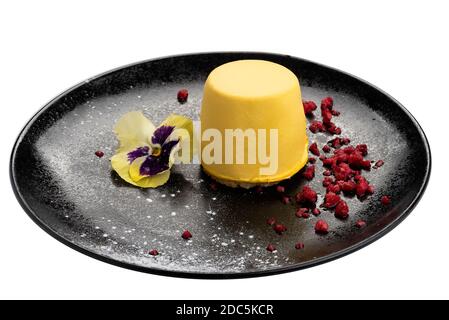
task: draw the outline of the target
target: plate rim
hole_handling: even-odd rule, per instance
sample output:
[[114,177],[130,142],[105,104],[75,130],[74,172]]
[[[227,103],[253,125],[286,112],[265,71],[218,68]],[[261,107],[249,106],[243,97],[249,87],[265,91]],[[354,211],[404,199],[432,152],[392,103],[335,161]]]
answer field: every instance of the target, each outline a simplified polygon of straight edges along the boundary
[[[197,279],[232,279],[251,278],[285,273],[305,269],[338,259],[363,248],[384,236],[400,224],[413,210],[421,199],[428,185],[431,173],[432,159],[429,142],[423,129],[413,115],[397,100],[380,88],[361,78],[345,71],[306,59],[286,54],[258,51],[213,51],[209,52],[200,52],[184,53],[147,59],[117,67],[84,80],[68,88],[46,103],[30,118],[22,128],[15,141],[12,149],[9,164],[9,173],[10,181],[15,196],[22,208],[27,214],[38,226],[55,239],[69,247],[83,254],[106,263],[123,268],[146,273],[173,277]],[[179,271],[153,267],[140,266],[132,263],[121,261],[99,254],[75,244],[62,236],[44,223],[28,204],[19,190],[19,186],[13,170],[17,149],[27,131],[40,115],[44,112],[57,100],[85,84],[120,70],[155,61],[191,56],[225,54],[260,54],[275,57],[298,60],[343,74],[360,82],[374,89],[393,101],[410,119],[418,131],[424,145],[427,162],[424,179],[417,193],[409,204],[396,219],[392,221],[382,229],[368,237],[346,248],[315,259],[288,266],[272,269],[238,272],[228,272],[220,273]]]

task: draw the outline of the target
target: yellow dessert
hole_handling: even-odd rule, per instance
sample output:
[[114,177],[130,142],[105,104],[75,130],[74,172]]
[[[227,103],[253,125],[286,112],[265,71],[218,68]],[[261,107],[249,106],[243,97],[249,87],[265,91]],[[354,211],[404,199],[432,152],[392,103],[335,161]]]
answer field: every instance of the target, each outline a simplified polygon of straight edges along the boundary
[[[201,164],[206,173],[218,181],[230,186],[252,187],[258,185],[270,185],[290,177],[299,171],[308,161],[308,140],[306,134],[306,121],[303,109],[299,81],[293,72],[278,64],[261,60],[239,60],[221,65],[210,73],[205,84],[201,110]],[[222,143],[211,147],[212,141],[218,139],[221,134]],[[261,143],[264,131],[266,143]],[[243,136],[244,144],[240,143]],[[256,137],[257,142],[252,141]]]

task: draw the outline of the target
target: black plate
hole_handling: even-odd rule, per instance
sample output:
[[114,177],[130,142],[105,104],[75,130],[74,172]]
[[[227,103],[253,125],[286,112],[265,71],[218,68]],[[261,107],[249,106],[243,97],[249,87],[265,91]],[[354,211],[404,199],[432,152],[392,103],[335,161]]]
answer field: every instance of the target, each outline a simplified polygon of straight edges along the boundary
[[[201,278],[230,278],[259,276],[295,270],[319,264],[350,253],[374,241],[392,229],[410,213],[422,195],[429,179],[431,163],[429,145],[421,128],[409,112],[391,97],[368,83],[343,72],[311,62],[289,56],[272,54],[235,52],[196,54],[170,57],[142,62],[121,68],[90,79],[70,89],[50,102],[33,117],[20,134],[12,152],[10,171],[13,188],[20,203],[32,219],[48,233],[69,246],[92,257],[126,268],[165,275]],[[157,124],[173,111],[198,119],[203,84],[209,72],[217,66],[229,61],[248,58],[269,60],[284,65],[299,76],[304,99],[318,100],[329,95],[334,97],[336,107],[342,114],[335,122],[354,143],[368,143],[371,160],[384,159],[384,166],[365,175],[376,188],[375,194],[366,200],[348,199],[351,212],[348,221],[339,221],[328,211],[320,215],[329,222],[331,232],[325,236],[315,235],[313,227],[317,218],[296,219],[294,204],[283,205],[275,191],[268,189],[261,195],[254,192],[221,187],[215,191],[209,189],[209,180],[197,165],[179,165],[174,167],[168,184],[156,189],[139,189],[122,182],[111,170],[108,160],[118,144],[112,131],[114,122],[124,113],[133,110],[143,110]],[[287,226],[288,230],[283,236],[277,235],[265,222],[271,215]],[[305,182],[298,175],[285,184],[287,193],[293,196]],[[190,94],[188,102],[181,105],[175,99],[179,88],[189,88]],[[320,185],[322,168],[318,163],[317,178],[310,184],[323,194],[325,189]],[[392,196],[392,206],[382,207],[379,198],[384,194]],[[192,240],[187,242],[179,237],[183,229],[189,229],[193,234]],[[331,138],[324,134],[310,135],[311,141],[325,142]],[[368,221],[365,229],[356,229],[355,223],[359,218]],[[273,254],[265,250],[268,243],[276,244],[278,251]],[[101,160],[93,154],[99,148],[107,154]],[[294,244],[299,241],[306,243],[304,250],[295,250]],[[158,248],[160,256],[148,256],[148,249]]]

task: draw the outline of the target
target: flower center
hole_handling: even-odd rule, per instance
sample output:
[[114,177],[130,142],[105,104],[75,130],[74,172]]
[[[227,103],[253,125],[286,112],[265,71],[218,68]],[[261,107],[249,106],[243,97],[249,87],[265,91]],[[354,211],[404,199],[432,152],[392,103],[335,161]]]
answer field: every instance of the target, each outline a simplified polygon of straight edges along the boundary
[[161,155],[162,149],[158,147],[156,147],[152,149],[152,156],[159,157]]

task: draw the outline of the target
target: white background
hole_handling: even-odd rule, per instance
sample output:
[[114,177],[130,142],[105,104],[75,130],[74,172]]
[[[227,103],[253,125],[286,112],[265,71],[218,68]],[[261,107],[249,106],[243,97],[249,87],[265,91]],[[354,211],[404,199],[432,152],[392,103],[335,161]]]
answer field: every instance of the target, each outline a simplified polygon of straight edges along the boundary
[[[131,298],[164,299],[227,298],[250,299],[369,298],[449,298],[449,243],[447,235],[449,219],[447,159],[449,94],[448,5],[447,1],[365,1],[229,1],[110,1],[16,1],[1,1],[0,8],[0,122],[1,161],[0,169],[0,298]],[[364,249],[339,260],[303,271],[255,279],[221,281],[180,279],[144,274],[119,268],[82,255],[53,239],[32,222],[18,204],[11,189],[8,174],[9,156],[15,139],[24,124],[42,105],[67,88],[91,76],[131,62],[173,54],[221,50],[245,50],[275,52],[298,56],[338,68],[357,75],[387,91],[406,106],[421,124],[431,144],[433,160],[432,176],[426,193],[413,213],[391,233]]]

